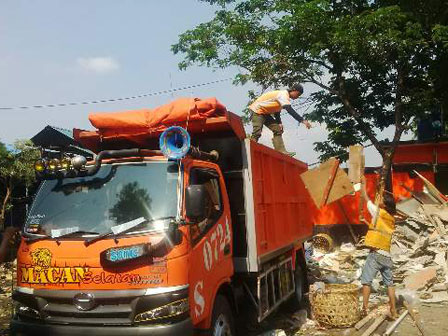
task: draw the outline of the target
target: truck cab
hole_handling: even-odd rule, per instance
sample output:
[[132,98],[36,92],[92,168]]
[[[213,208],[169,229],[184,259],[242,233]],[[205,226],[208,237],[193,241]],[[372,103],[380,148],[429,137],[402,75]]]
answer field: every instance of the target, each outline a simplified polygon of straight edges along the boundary
[[[227,194],[221,170],[216,164],[188,158],[177,162],[169,161],[163,157],[151,157],[111,159],[103,164],[94,176],[44,180],[38,191],[28,217],[19,251],[18,282],[14,296],[16,302],[16,318],[13,322],[13,329],[21,330],[42,328],[42,334],[54,334],[61,328],[61,333],[66,334],[72,328],[77,335],[83,329],[99,327],[106,334],[123,334],[133,328],[151,333],[172,335],[191,328],[192,324],[198,324],[203,316],[207,316],[213,291],[224,282],[229,282],[233,273],[231,221]],[[186,201],[190,208],[185,208]]]

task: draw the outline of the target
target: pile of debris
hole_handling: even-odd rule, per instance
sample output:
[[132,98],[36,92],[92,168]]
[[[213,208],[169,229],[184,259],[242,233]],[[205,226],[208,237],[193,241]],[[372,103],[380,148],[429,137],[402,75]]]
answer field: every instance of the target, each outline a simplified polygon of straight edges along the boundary
[[[394,280],[398,288],[403,288],[416,291],[422,302],[433,303],[439,303],[448,302],[448,262],[447,258],[448,242],[448,206],[438,204],[425,204],[417,203],[413,208],[409,207],[403,212],[404,208],[399,203],[397,208],[403,216],[402,220],[396,221],[396,230],[393,236],[391,247],[391,253],[394,264]],[[360,285],[360,278],[362,267],[369,252],[367,248],[363,247],[362,242],[356,245],[349,243],[343,244],[332,252],[315,250],[311,254],[308,246],[308,262],[311,283],[318,281],[322,281],[326,283],[352,283]],[[372,284],[373,292],[381,295],[385,294],[386,289],[382,284],[381,278],[377,277]]]
[[394,276],[398,283],[402,283],[405,288],[418,291],[423,302],[448,302],[448,263],[447,259],[448,241],[447,231],[448,227],[448,207],[440,204],[416,204],[411,212],[404,212],[400,202],[397,207],[407,218],[397,223],[396,230],[392,241],[391,252],[395,267]]

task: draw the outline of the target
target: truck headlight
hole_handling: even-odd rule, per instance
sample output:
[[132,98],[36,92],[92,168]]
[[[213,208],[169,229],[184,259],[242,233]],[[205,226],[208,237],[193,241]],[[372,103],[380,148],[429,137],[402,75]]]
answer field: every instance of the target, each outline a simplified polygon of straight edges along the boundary
[[188,298],[185,298],[153,309],[137,314],[134,319],[134,322],[143,322],[172,317],[180,315],[189,311],[189,303]]

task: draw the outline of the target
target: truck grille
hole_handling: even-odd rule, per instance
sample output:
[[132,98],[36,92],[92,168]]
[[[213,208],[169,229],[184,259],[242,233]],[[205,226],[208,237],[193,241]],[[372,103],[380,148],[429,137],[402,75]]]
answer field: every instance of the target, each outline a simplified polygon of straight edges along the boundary
[[[180,298],[188,296],[188,287],[180,290],[172,291],[159,294],[147,295],[146,290],[120,290],[98,291],[88,291],[84,292],[68,290],[35,290],[32,295],[18,291],[14,292],[13,299],[19,303],[39,313],[40,317],[18,312],[16,318],[23,320],[32,321],[36,323],[42,323],[66,325],[115,326],[129,326],[134,324],[134,319],[135,315],[145,310],[152,309]],[[76,306],[73,298],[81,293],[88,294],[89,298],[93,298],[93,303],[87,310],[83,310]]]

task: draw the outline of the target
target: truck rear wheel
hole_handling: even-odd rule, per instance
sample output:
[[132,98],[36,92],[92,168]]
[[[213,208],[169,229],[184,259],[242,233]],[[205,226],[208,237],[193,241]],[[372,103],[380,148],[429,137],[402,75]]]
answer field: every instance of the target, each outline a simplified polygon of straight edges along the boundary
[[301,266],[297,263],[294,273],[295,287],[295,292],[294,294],[296,303],[299,308],[302,303],[303,301],[303,289],[304,281],[303,276],[304,278],[304,273]]
[[295,311],[301,308],[302,308],[303,304],[304,296],[303,290],[304,284],[304,274],[305,274],[300,264],[298,262],[294,271],[295,290],[292,296],[288,301],[288,305],[289,309],[291,309]]
[[212,336],[235,336],[235,332],[234,319],[231,311],[230,306],[226,298],[222,295],[218,295],[215,301],[213,309],[212,322],[211,326],[212,328]]

